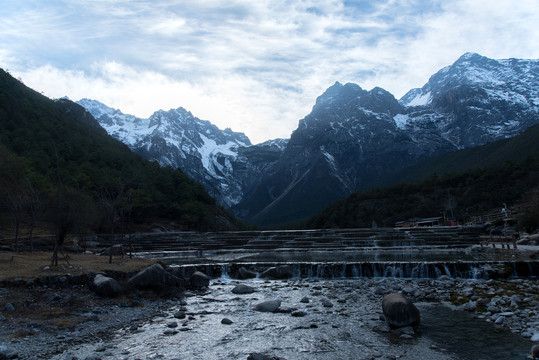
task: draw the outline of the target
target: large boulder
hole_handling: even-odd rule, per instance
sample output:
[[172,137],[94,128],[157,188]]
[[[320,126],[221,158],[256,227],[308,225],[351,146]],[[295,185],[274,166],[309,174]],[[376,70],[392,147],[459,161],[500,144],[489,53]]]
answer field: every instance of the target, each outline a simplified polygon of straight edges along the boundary
[[261,279],[262,278],[277,279],[287,279],[293,276],[293,270],[291,266],[287,265],[281,265],[281,266],[269,268],[260,274]]
[[419,311],[415,305],[401,294],[396,293],[392,293],[385,296],[382,301],[382,311],[389,326],[394,329],[409,326],[415,326],[419,324],[420,320],[420,315]]
[[191,276],[189,280],[189,283],[192,288],[197,289],[198,289],[209,286],[210,280],[209,276],[208,276],[202,272],[198,271],[195,271]]
[[94,278],[90,283],[90,289],[100,296],[107,297],[115,297],[119,295],[123,292],[123,288],[120,283],[116,280],[112,278],[105,276],[101,274],[97,274]]
[[162,291],[168,288],[172,287],[185,288],[185,281],[173,275],[166,270],[159,264],[154,264],[139,272],[128,280],[129,286],[136,289],[151,289],[157,291]]

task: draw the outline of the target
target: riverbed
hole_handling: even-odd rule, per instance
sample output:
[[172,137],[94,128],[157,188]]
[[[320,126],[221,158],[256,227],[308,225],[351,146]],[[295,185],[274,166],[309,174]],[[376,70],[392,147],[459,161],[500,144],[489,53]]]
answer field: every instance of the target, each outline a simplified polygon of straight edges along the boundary
[[[264,280],[256,279],[240,281],[226,278],[213,279],[208,290],[188,294],[184,301],[169,301],[161,313],[142,323],[126,323],[124,327],[95,343],[83,343],[57,355],[52,359],[245,359],[256,354],[267,355],[266,359],[452,359],[468,360],[489,359],[526,359],[533,343],[519,334],[512,333],[510,328],[495,325],[476,313],[469,313],[446,302],[441,301],[458,291],[473,286],[474,280],[435,281],[402,279],[346,279],[334,280],[316,279]],[[402,292],[414,300],[421,313],[421,323],[415,332],[408,329],[403,333],[389,330],[383,318],[381,303],[383,295],[390,292]],[[253,309],[255,305],[266,300],[281,300],[281,305],[276,312],[260,312]],[[239,283],[253,287],[255,292],[248,294],[235,294],[231,291]],[[533,290],[537,288],[536,280],[527,280]],[[491,283],[492,288],[502,288],[496,283]]]

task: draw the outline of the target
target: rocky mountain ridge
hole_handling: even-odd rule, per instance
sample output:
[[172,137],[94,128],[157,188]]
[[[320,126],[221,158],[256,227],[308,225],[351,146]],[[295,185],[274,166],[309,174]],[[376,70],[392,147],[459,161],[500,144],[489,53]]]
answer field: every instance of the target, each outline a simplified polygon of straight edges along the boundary
[[317,98],[311,113],[301,120],[289,140],[281,139],[252,146],[245,134],[219,129],[207,121],[200,120],[182,108],[154,113],[149,119],[139,119],[90,100],[79,101],[110,134],[126,143],[134,151],[163,165],[178,167],[205,186],[218,201],[244,219],[264,225],[291,222],[311,215],[333,201],[375,184],[377,178],[399,170],[430,156],[484,144],[502,138],[514,136],[539,121],[539,60],[495,60],[468,52],[451,65],[434,74],[422,88],[411,90],[399,100],[385,90],[377,87],[369,91],[350,83],[343,85],[337,82]]

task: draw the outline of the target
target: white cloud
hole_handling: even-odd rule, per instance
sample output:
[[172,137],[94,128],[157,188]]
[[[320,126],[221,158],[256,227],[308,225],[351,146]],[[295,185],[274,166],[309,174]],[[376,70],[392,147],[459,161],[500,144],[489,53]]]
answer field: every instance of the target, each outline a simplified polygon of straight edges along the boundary
[[379,85],[400,98],[409,88],[422,86],[434,72],[456,60],[463,52],[472,51],[494,58],[520,57],[539,58],[539,28],[535,25],[539,15],[537,0],[508,1],[466,0],[436,1],[402,0],[342,2],[338,0],[310,1],[237,0],[233,1],[216,0],[199,2],[168,0],[153,1],[101,0],[86,2],[63,0],[36,2],[23,0],[0,13],[0,66],[8,68],[32,87],[52,97],[68,96],[76,100],[83,97],[94,98],[128,113],[144,117],[156,110],[182,106],[200,118],[212,121],[221,128],[230,127],[236,131],[244,131],[254,143],[276,137],[288,137],[301,118],[308,114],[317,96],[336,81],[357,83],[366,90]]

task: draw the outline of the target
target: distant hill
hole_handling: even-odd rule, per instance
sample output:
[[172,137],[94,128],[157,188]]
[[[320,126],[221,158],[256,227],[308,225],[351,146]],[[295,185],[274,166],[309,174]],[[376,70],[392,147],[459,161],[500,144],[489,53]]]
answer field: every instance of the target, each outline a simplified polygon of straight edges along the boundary
[[403,170],[396,174],[382,179],[376,188],[354,194],[330,205],[307,221],[306,228],[317,228],[370,227],[374,221],[378,226],[393,226],[396,222],[421,217],[453,216],[462,221],[470,216],[501,209],[504,205],[527,204],[537,208],[536,200],[539,189],[539,125],[534,125],[522,134],[510,139],[504,139],[482,146],[434,157]]
[[188,177],[180,169],[164,168],[133,153],[126,145],[111,137],[84,108],[68,100],[62,99],[54,101],[30,89],[0,68],[0,175],[0,214],[4,224],[9,220],[29,222],[32,194],[38,194],[37,220],[52,222],[58,216],[64,217],[69,231],[98,231],[109,231],[114,227],[125,226],[129,218],[129,226],[143,226],[156,222],[187,230],[213,230],[237,228],[238,222],[216,204],[203,187]]

